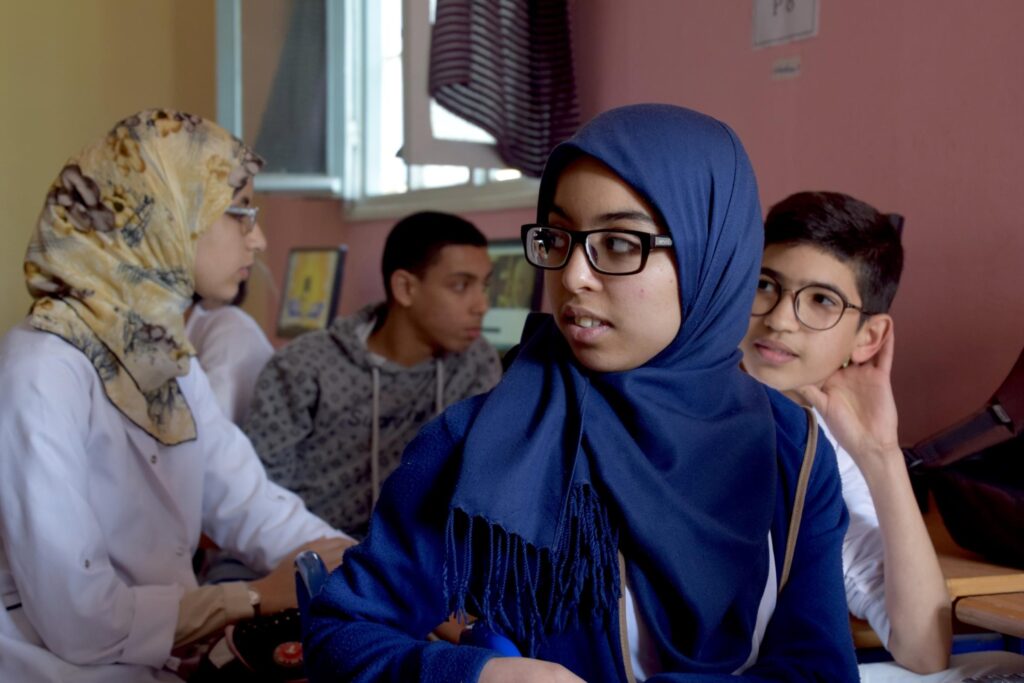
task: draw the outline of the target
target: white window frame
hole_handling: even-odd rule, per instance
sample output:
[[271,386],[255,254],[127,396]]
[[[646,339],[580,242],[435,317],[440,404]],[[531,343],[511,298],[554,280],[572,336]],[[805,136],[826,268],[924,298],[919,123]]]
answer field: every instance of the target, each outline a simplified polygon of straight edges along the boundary
[[[351,79],[344,78],[345,60],[343,46],[349,44],[354,27],[345,15],[345,3],[334,0],[325,0],[327,117],[326,128],[325,173],[318,174],[259,173],[255,178],[254,188],[258,191],[342,196],[347,189],[343,179],[347,177],[346,169],[351,167],[350,154],[346,145],[346,119],[331,112],[344,112],[351,102],[345,86]],[[217,118],[221,125],[238,137],[243,137],[242,78],[242,0],[216,0],[217,79]]]
[[[373,98],[368,95],[373,84],[365,63],[368,47],[373,49],[368,23],[376,20],[372,13],[379,10],[376,0],[325,0],[327,23],[327,171],[324,175],[262,173],[256,176],[255,188],[259,191],[335,196],[344,200],[344,214],[348,220],[367,220],[399,217],[420,209],[459,212],[529,208],[536,204],[539,180],[525,177],[506,181],[487,181],[488,169],[504,166],[491,144],[434,139],[430,129],[430,98],[427,91],[430,31],[429,0],[403,0],[403,66],[404,128],[403,155],[409,164],[450,164],[470,167],[470,182],[450,187],[412,190],[400,194],[365,196],[364,179],[376,157],[365,153],[373,141],[367,138],[364,122],[378,120]],[[241,0],[216,0],[218,119],[228,130],[241,137],[242,123]]]
[[429,60],[431,41],[430,0],[403,0],[403,44],[402,63],[403,67],[404,131],[403,156],[408,164],[443,164],[488,169],[506,167],[493,144],[439,139],[434,137],[431,125],[429,86]]

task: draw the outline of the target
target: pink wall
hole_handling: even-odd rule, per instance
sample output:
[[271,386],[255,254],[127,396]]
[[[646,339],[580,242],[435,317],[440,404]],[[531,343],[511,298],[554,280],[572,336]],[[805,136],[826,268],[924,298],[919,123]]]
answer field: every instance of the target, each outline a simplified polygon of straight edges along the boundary
[[[269,247],[264,259],[275,287],[280,287],[287,267],[287,254],[291,248],[302,246],[331,246],[345,243],[348,248],[338,311],[338,315],[347,315],[369,303],[383,300],[384,291],[380,268],[381,257],[386,236],[397,219],[345,223],[340,201],[264,195],[258,200],[261,207],[261,224],[267,232]],[[535,219],[532,208],[488,212],[464,213],[490,239],[518,238],[520,225]],[[273,334],[273,322],[276,318],[280,298],[254,281],[248,307],[264,325],[276,347],[288,342]]]
[[[724,119],[741,135],[757,171],[765,207],[798,189],[830,189],[848,192],[881,208],[906,215],[907,266],[893,312],[897,322],[895,388],[901,411],[901,436],[907,444],[959,418],[986,399],[1011,366],[1024,341],[1024,297],[1019,296],[1024,248],[1021,213],[1013,203],[1024,155],[1024,90],[1019,72],[1024,60],[1024,2],[997,0],[969,4],[951,0],[829,0],[822,2],[819,35],[811,40],[754,51],[751,46],[751,2],[711,0],[579,0],[572,5],[579,91],[585,119],[609,107],[640,101],[664,101],[691,107]],[[339,210],[332,211],[329,221],[313,226],[302,203],[273,199],[288,214],[279,218],[288,242],[276,241],[270,265],[279,269],[287,245],[308,239],[348,242],[351,249],[341,308],[344,314],[381,295],[378,271],[380,251],[390,221],[344,224]],[[533,217],[531,210],[470,214],[491,237],[515,236],[517,225]],[[791,55],[800,57],[802,73],[792,80],[771,80],[772,62]]]

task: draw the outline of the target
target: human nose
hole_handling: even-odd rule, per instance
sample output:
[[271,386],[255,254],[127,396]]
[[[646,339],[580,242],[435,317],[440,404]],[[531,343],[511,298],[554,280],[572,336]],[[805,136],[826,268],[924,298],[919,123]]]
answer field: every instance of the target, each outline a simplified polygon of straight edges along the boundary
[[489,299],[486,285],[480,285],[476,290],[471,302],[471,314],[478,316],[483,316],[489,308]]
[[578,244],[573,247],[566,264],[562,271],[562,282],[567,291],[578,291],[584,289],[594,289],[598,286],[599,282],[590,264],[583,244]]
[[788,290],[781,290],[779,298],[773,309],[763,317],[766,326],[774,330],[781,331],[795,331],[799,329],[800,323],[796,316],[796,301],[794,293]]
[[252,251],[257,252],[262,252],[266,250],[267,244],[266,238],[258,221],[254,223],[253,228],[250,233],[246,236],[248,248]]

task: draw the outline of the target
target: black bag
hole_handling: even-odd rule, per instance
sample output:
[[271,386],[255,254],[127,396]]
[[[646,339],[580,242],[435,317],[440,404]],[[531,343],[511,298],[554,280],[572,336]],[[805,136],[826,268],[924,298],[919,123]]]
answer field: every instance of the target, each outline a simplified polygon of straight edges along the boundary
[[904,451],[911,474],[924,481],[934,494],[939,511],[952,538],[962,547],[982,555],[994,562],[1024,568],[1024,351],[987,404],[963,420],[925,439]]
[[927,472],[927,479],[943,521],[953,539],[962,547],[984,556],[995,563],[1024,568],[1024,437],[1018,436],[1010,440],[982,451],[950,465]]

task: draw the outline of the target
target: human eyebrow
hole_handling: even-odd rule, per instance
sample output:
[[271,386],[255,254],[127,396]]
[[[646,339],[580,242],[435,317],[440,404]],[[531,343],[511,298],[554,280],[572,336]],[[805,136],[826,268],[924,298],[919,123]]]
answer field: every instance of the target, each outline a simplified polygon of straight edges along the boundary
[[795,288],[800,288],[808,286],[815,286],[830,290],[846,298],[848,298],[841,288],[834,284],[824,281],[800,279],[794,280],[787,277],[779,272],[767,267],[761,267],[761,273],[771,277],[783,285],[789,285]]
[[560,217],[568,220],[569,217],[566,211],[556,204],[552,204],[549,210],[549,213],[553,213]]
[[[657,227],[658,225],[654,218],[645,212],[633,210],[623,210],[603,213],[595,217],[594,223],[602,225],[622,221],[627,221],[640,222]],[[561,207],[554,203],[548,211],[568,220],[570,218],[567,212]]]
[[471,272],[456,271],[448,274],[447,278],[451,281],[460,280],[464,280],[470,282],[474,282],[482,279],[484,280],[489,279],[493,271],[488,272],[483,278],[476,274]]
[[596,222],[601,224],[625,221],[642,222],[653,226],[657,225],[656,221],[649,215],[645,212],[629,210],[625,211],[611,212],[599,215]]

